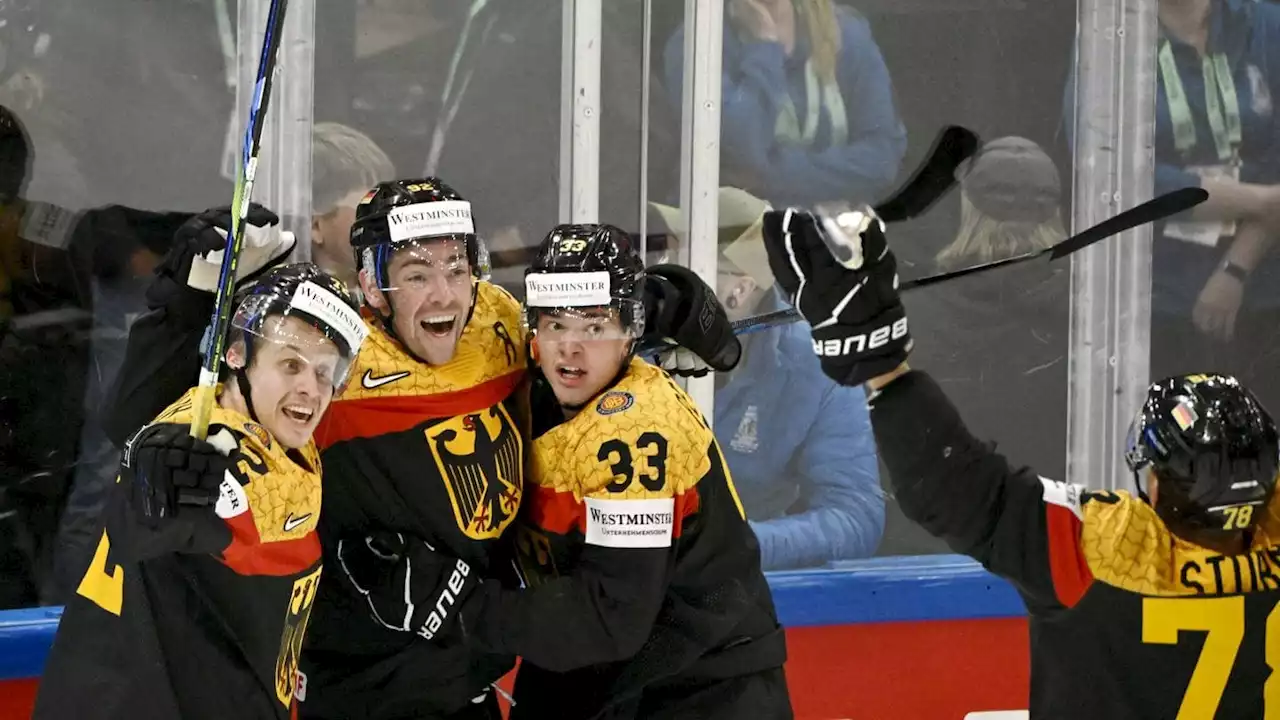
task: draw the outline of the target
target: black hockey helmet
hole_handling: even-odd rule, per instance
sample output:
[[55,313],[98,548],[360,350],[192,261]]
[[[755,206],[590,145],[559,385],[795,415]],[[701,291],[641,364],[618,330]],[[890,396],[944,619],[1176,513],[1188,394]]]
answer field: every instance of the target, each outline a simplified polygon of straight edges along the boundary
[[[316,329],[337,347],[340,359],[331,379],[334,389],[339,390],[344,385],[354,360],[368,334],[368,330],[348,289],[342,281],[309,262],[274,267],[238,293],[235,313],[231,321],[232,340],[241,339],[245,341],[246,369],[250,363],[255,343],[251,339],[280,338],[281,327],[271,324],[273,318],[299,318]],[[242,384],[243,395],[249,399],[247,375],[244,368],[233,370]],[[306,339],[291,337],[290,342],[305,351]]]
[[618,310],[621,324],[637,338],[644,332],[643,281],[644,263],[630,234],[610,224],[566,224],[557,226],[546,235],[525,275],[526,297],[526,322],[531,330],[536,329],[539,315],[546,311],[593,307],[612,307]]
[[1216,374],[1197,374],[1169,377],[1150,386],[1144,403],[1130,426],[1125,460],[1134,474],[1140,495],[1148,500],[1141,484],[1140,471],[1150,466],[1159,480],[1155,511],[1175,533],[1233,533],[1251,528],[1272,498],[1280,465],[1280,444],[1275,423],[1260,402],[1233,377]]
[[0,106],[0,204],[10,203],[19,196],[29,176],[33,158],[32,153],[32,144],[27,130],[15,114],[8,107]]
[[479,278],[483,270],[480,243],[475,233],[471,204],[452,188],[436,177],[381,182],[367,193],[356,207],[356,218],[351,230],[350,239],[358,269],[370,269],[379,288],[389,288],[387,272],[394,251],[419,241],[449,239],[459,240],[463,243],[472,275]]

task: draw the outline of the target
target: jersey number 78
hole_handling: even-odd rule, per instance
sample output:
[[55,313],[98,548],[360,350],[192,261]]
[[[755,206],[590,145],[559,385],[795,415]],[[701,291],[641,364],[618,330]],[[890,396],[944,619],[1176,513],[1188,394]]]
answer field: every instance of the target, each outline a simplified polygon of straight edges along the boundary
[[[1202,649],[1184,694],[1176,720],[1210,720],[1215,717],[1246,632],[1245,621],[1245,596],[1202,598],[1171,598],[1149,597],[1143,599],[1142,628],[1142,643],[1177,645],[1181,631],[1206,633]],[[1268,720],[1280,717],[1280,665],[1280,603],[1268,615],[1265,625],[1265,661],[1272,672],[1263,687],[1264,717]]]

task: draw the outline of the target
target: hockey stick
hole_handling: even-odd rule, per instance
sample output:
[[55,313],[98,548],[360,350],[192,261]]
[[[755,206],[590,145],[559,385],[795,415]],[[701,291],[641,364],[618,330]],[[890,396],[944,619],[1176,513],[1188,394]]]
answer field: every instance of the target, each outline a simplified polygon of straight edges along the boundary
[[960,126],[948,126],[942,131],[927,155],[926,160],[902,189],[875,207],[876,214],[886,223],[895,223],[914,218],[925,213],[943,197],[958,181],[957,174],[962,165],[980,150],[980,141],[976,133]]
[[230,318],[237,262],[244,242],[244,232],[260,151],[261,136],[271,93],[287,4],[287,0],[272,0],[270,6],[254,90],[250,103],[248,123],[242,148],[241,164],[236,180],[232,204],[232,228],[222,260],[214,310],[211,322],[212,328],[194,399],[191,435],[203,439],[206,435],[215,397],[215,391]]
[[[1060,259],[1110,237],[1141,225],[1154,222],[1190,209],[1206,201],[1210,195],[1202,188],[1183,188],[1160,196],[1134,207],[1047,248],[995,261],[907,281],[900,284],[899,291],[903,292],[998,268],[1021,263],[1047,256],[1050,261]],[[797,321],[802,318],[795,308],[787,308],[732,322],[734,335],[748,334]],[[655,342],[641,342],[640,354],[658,352],[672,347],[671,343],[655,338]]]

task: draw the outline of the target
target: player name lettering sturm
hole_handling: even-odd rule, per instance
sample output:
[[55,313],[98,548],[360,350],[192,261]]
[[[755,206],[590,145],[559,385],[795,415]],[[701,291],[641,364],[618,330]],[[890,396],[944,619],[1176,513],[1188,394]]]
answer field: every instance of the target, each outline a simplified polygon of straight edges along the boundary
[[463,587],[466,577],[470,571],[469,566],[464,560],[457,560],[446,587],[441,593],[433,609],[417,633],[428,640],[432,639],[443,623],[450,609],[456,604],[457,598]]
[[889,341],[899,339],[906,335],[908,328],[908,319],[904,316],[892,324],[879,327],[871,332],[842,338],[832,338],[823,340],[813,339],[814,353],[820,356],[833,357],[846,355],[852,352],[859,353],[886,345]]
[[362,386],[367,389],[374,389],[392,382],[408,377],[411,372],[405,371],[379,377],[374,377],[371,370],[367,370],[362,377]]

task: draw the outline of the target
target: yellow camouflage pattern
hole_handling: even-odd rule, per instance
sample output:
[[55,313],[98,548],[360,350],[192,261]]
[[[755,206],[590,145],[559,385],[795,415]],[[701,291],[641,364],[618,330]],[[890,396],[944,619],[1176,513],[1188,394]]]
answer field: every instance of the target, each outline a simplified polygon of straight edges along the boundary
[[[1183,540],[1172,534],[1148,504],[1126,492],[1093,493],[1094,497],[1084,504],[1080,541],[1085,559],[1095,579],[1124,590],[1148,596],[1240,593],[1264,590],[1256,579],[1259,572],[1269,572],[1280,578],[1280,550],[1277,545],[1280,535],[1280,494],[1273,499],[1255,529],[1250,553],[1228,557]],[[1237,566],[1243,569],[1240,576],[1234,571]]]
[[[303,537],[315,529],[321,510],[321,466],[318,452],[313,441],[298,450],[306,466],[301,466],[288,455],[285,448],[273,439],[266,429],[246,416],[215,404],[209,422],[210,434],[216,433],[216,426],[226,427],[236,435],[242,457],[238,464],[239,471],[246,480],[244,488],[260,540],[264,543],[295,540]],[[192,388],[156,418],[155,422],[186,424],[191,422],[193,401],[196,389]]]
[[[468,390],[489,381],[526,368],[526,347],[520,304],[503,288],[481,280],[478,285],[474,311],[461,335],[455,357],[444,366],[431,366],[413,359],[377,322],[369,322],[371,332],[358,357],[340,401],[409,396],[426,396]],[[389,380],[399,374],[403,379]],[[370,388],[380,380],[387,381]]]
[[572,494],[579,502],[585,497],[608,497],[612,499],[670,498],[692,489],[710,470],[708,450],[715,438],[690,397],[661,369],[634,357],[626,376],[571,419],[536,439],[531,460],[530,480],[542,487]]

